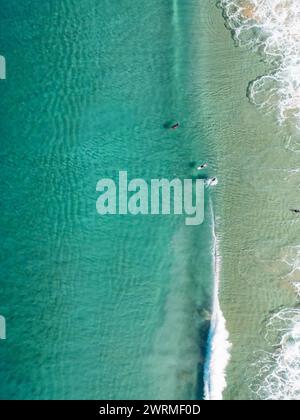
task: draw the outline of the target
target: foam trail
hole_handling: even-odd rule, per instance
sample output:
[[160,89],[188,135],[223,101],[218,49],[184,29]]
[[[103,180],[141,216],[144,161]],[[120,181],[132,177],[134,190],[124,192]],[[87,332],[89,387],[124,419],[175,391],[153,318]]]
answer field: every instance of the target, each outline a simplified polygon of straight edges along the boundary
[[179,17],[178,10],[178,0],[173,0],[173,13],[174,23],[177,27],[178,23],[178,15]]
[[[177,46],[183,45],[182,44],[181,36],[182,37],[180,29],[179,12],[179,7],[178,0],[173,0],[173,15],[172,20],[174,32],[174,41]],[[182,50],[178,47],[174,49],[174,72],[175,76],[174,81],[174,87],[180,85],[180,73],[179,69],[180,69],[181,56]]]
[[229,341],[229,334],[226,328],[226,322],[221,309],[219,299],[220,277],[220,271],[221,259],[219,253],[218,239],[216,234],[214,214],[212,202],[210,202],[211,211],[213,223],[212,227],[212,231],[214,239],[214,253],[215,279],[213,301],[213,310],[207,348],[207,356],[205,366],[205,400],[223,400],[223,392],[227,386],[226,379],[226,370],[230,357],[231,344]]

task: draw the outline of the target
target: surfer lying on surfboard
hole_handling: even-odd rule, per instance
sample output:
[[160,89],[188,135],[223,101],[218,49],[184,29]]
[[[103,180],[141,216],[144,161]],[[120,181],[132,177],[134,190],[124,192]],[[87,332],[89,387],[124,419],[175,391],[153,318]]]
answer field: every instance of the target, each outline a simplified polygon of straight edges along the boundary
[[197,167],[198,172],[199,171],[203,170],[208,167],[208,163],[205,163]]
[[207,179],[205,183],[206,183],[206,186],[211,187],[209,186],[214,186],[218,185],[218,180],[215,176],[214,178]]
[[175,130],[179,128],[180,127],[180,123],[178,122],[174,123],[176,124],[171,125],[170,129],[171,128],[173,130]]

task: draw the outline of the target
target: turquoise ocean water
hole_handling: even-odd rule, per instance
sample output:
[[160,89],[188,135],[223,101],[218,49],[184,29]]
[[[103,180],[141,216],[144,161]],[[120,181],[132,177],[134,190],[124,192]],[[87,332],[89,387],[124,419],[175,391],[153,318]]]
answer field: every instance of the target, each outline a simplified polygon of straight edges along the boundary
[[[119,170],[127,170],[131,178],[187,178],[194,175],[190,162],[214,160],[203,136],[201,122],[204,103],[200,101],[201,87],[200,10],[198,1],[155,0],[151,1],[79,0],[25,1],[1,1],[0,49],[7,61],[7,80],[1,83],[0,107],[1,167],[0,183],[1,199],[0,227],[1,233],[0,312],[7,319],[7,340],[0,343],[0,399],[59,399],[202,398],[204,353],[209,323],[213,278],[211,222],[208,207],[204,226],[189,228],[185,226],[183,216],[113,216],[102,218],[96,213],[96,184],[101,177],[116,178]],[[183,128],[176,132],[165,131],[163,124],[170,119],[180,120]]]

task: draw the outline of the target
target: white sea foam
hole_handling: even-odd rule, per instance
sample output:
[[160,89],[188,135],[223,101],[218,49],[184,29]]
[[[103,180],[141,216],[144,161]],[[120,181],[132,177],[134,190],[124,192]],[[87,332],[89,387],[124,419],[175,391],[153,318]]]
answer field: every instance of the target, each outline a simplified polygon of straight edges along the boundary
[[[281,309],[277,314],[273,315],[267,325],[267,340],[274,349],[274,351],[268,353],[258,361],[257,366],[259,370],[255,392],[260,399],[269,400],[300,400],[300,308]],[[299,280],[300,266],[300,246],[291,246],[284,249],[284,255],[280,260],[288,267],[288,273],[281,279],[289,282],[293,287],[296,292],[298,297],[300,297],[300,284]]]
[[293,284],[295,289],[298,296],[300,297],[300,282],[296,282]]
[[[219,246],[215,228],[215,223],[213,218],[213,228],[212,228],[214,239],[214,251],[215,273],[215,279],[213,305],[213,310],[207,348],[207,356],[205,366],[205,400],[223,400],[223,392],[227,386],[226,379],[226,369],[230,359],[230,354],[231,344],[229,341],[229,334],[226,328],[226,321],[221,309],[219,299],[220,277],[220,273],[221,259],[219,253]],[[214,218],[212,204],[211,205],[211,212]]]
[[260,363],[261,367],[258,379],[262,380],[256,391],[259,398],[266,400],[300,400],[300,394],[300,309],[295,308],[293,309],[286,309],[282,310],[273,316],[268,324],[268,335],[269,339],[272,343],[277,342],[274,352],[267,354]]
[[300,246],[290,246],[288,247],[283,250],[284,254],[283,255],[280,259],[281,262],[285,264],[288,270],[287,275],[286,273],[283,277],[283,281],[285,279],[292,283],[295,287],[297,291],[297,287],[294,285],[299,283],[300,277]]
[[269,72],[259,77],[249,85],[248,93],[250,100],[258,106],[266,110],[276,110],[279,123],[281,124],[289,119],[293,119],[300,130],[300,0],[221,0],[220,5],[223,9],[227,23],[239,45],[242,45],[259,52],[268,64],[270,68]]
[[[264,74],[249,84],[248,97],[256,106],[270,112],[275,110],[279,124],[290,121],[300,130],[300,0],[220,0],[220,5],[224,12],[224,16],[237,44],[248,48],[259,53],[266,63],[269,70]],[[300,309],[297,307],[289,309],[284,309],[272,316],[267,326],[269,340],[272,345],[276,344],[274,350],[266,355],[258,364],[260,368],[258,378],[257,394],[260,399],[277,400],[295,400],[300,399]],[[285,279],[291,283],[299,297],[300,293],[299,273],[300,269],[298,247],[291,247],[292,252],[286,255],[283,262],[287,264],[290,270]],[[290,138],[287,145],[288,149],[299,152],[299,145]]]

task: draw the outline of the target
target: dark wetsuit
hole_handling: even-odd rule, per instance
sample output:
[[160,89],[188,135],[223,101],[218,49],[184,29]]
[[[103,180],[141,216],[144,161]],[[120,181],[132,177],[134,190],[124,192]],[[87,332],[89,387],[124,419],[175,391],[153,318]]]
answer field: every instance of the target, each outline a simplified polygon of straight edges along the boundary
[[180,125],[181,124],[177,123],[173,125],[172,124],[171,129],[173,129],[174,130],[179,128]]

